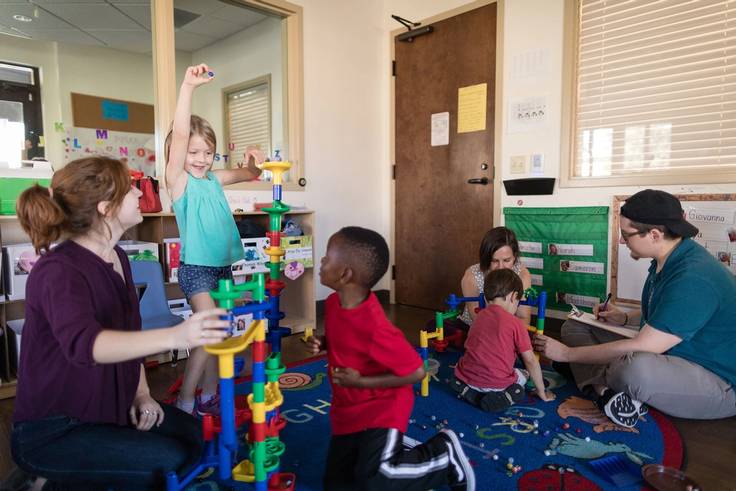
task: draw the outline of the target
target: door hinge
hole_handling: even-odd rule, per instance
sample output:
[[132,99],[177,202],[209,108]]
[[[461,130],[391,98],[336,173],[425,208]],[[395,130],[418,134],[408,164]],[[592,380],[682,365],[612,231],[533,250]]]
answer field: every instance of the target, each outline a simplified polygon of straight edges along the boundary
[[392,60],[392,76],[396,77],[396,60]]
[[396,180],[396,164],[392,165],[392,180]]
[[391,279],[394,280],[396,279],[396,266],[394,265],[392,265],[392,268]]
[[30,93],[28,95],[28,99],[31,103],[33,100],[33,95],[34,94]]

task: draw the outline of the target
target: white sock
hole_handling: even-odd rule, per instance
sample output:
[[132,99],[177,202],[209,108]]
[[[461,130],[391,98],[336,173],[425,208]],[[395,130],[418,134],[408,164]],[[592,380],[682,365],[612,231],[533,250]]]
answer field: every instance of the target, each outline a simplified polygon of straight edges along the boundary
[[200,396],[200,400],[203,404],[204,403],[208,402],[214,398],[216,394],[210,394],[202,392]]
[[187,413],[192,413],[194,409],[195,402],[194,400],[188,401],[183,401],[181,398],[177,397],[176,403],[176,407]]

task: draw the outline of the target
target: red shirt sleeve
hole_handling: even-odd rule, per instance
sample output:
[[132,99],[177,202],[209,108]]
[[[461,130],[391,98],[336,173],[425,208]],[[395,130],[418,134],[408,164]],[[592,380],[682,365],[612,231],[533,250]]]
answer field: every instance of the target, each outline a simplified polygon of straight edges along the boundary
[[102,328],[95,316],[95,311],[92,302],[94,295],[89,284],[83,276],[76,271],[58,262],[50,261],[42,266],[40,271],[33,271],[38,275],[43,275],[36,284],[41,286],[39,303],[50,326],[53,335],[59,344],[65,358],[74,365],[81,366],[90,366],[95,364],[93,356],[93,345]]
[[532,346],[529,334],[527,329],[523,322],[521,322],[518,318],[514,318],[516,322],[514,332],[514,340],[515,348],[518,354],[528,351],[532,350]]
[[370,357],[389,371],[400,378],[411,374],[417,370],[423,363],[421,358],[416,351],[410,344],[399,329],[388,322],[385,328],[377,330],[370,344],[369,353]]

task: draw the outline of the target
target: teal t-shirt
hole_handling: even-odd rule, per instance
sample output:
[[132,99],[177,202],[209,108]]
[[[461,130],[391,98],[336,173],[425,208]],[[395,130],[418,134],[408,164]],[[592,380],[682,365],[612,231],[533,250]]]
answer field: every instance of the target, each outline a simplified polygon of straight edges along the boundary
[[683,341],[665,353],[699,364],[736,387],[736,363],[734,359],[736,352],[736,277],[703,247],[691,239],[683,239],[667,259],[661,271],[656,273],[656,260],[652,261],[642,294],[642,327],[645,323],[658,330],[678,336]]
[[199,179],[189,175],[184,193],[172,205],[176,218],[181,240],[181,261],[186,264],[217,267],[229,266],[244,258],[244,249],[231,211],[226,200],[223,189],[214,173],[210,171],[205,178]]

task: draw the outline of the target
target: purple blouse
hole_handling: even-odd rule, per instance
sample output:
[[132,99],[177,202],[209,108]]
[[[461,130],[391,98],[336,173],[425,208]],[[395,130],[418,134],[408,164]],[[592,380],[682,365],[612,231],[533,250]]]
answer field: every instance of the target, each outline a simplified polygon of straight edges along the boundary
[[87,422],[129,425],[128,410],[132,404],[139,381],[142,359],[110,364],[97,364],[93,358],[93,345],[100,330],[140,331],[141,327],[138,298],[127,257],[120,247],[115,248],[123,268],[125,283],[110,263],[69,239],[47,253],[36,263],[29,276],[26,288],[25,321],[22,336],[14,417],[14,422],[33,421],[56,415],[64,415]]

